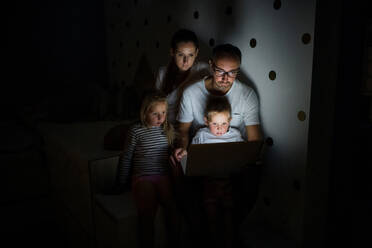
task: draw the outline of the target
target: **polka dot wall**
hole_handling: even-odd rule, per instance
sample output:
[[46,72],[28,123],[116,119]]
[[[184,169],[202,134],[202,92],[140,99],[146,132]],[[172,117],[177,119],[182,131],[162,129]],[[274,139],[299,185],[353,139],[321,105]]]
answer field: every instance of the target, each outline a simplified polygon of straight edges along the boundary
[[[166,65],[169,58],[169,49],[170,39],[174,31],[182,27],[194,30],[200,39],[200,54],[199,59],[207,61],[214,46],[226,42],[234,44],[241,49],[243,57],[239,79],[256,90],[260,103],[260,116],[267,146],[261,184],[256,206],[249,217],[257,221],[270,222],[272,226],[280,229],[299,243],[303,232],[301,220],[304,213],[304,189],[307,152],[311,84],[315,14],[315,1],[246,0],[230,1],[225,0],[191,1],[112,0],[106,1],[107,45],[110,79],[110,84],[118,87],[121,93],[117,104],[125,104],[126,92],[129,87],[137,89],[145,86],[137,78],[140,65],[146,64],[147,71],[140,71],[142,76],[147,73],[154,76],[159,66]],[[118,111],[125,111],[126,107],[121,105]]]

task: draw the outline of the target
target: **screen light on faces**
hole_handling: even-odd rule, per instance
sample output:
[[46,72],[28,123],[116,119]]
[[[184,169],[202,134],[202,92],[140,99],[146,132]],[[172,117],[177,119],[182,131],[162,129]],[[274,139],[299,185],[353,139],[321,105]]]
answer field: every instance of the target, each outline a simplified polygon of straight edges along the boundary
[[226,133],[228,130],[231,119],[230,114],[227,112],[214,112],[216,113],[212,113],[208,116],[210,116],[209,121],[206,117],[204,118],[205,122],[205,123],[208,127],[211,133],[216,136],[220,136]]
[[167,111],[167,107],[166,103],[162,102],[158,102],[153,104],[152,105],[148,110],[146,114],[146,121],[147,125],[154,127],[159,126],[161,126],[164,122],[166,118]]
[[171,54],[174,58],[177,66],[180,71],[185,71],[189,70],[192,66],[193,65],[198,53],[198,49],[195,46],[193,42],[181,42],[177,44],[177,48],[174,52],[171,48]]

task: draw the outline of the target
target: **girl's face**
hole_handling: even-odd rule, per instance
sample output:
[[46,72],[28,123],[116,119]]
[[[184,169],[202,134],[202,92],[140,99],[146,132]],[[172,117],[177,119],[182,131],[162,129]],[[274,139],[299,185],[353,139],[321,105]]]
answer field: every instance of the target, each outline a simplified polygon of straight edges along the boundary
[[212,134],[216,136],[220,136],[226,133],[228,130],[231,118],[230,119],[230,114],[227,112],[216,112],[211,114],[209,120],[206,118],[204,118],[205,122],[205,123],[209,128]]
[[146,114],[146,121],[147,125],[152,126],[160,126],[165,122],[166,116],[167,106],[165,102],[154,102],[156,103],[152,103]]
[[177,48],[175,50],[171,49],[171,56],[173,57],[176,64],[179,70],[183,72],[189,70],[192,66],[196,58],[198,53],[198,49],[195,46],[193,42],[181,42],[177,44]]

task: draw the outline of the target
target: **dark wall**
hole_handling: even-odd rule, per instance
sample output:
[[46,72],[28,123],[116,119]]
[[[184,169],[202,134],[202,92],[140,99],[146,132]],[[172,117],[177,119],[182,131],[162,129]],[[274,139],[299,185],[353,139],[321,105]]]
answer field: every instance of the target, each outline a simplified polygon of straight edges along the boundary
[[372,190],[369,169],[372,162],[372,125],[369,119],[371,97],[362,96],[361,90],[363,81],[363,65],[366,52],[365,45],[367,37],[372,35],[367,32],[368,19],[372,18],[370,2],[363,4],[359,1],[331,1],[317,1],[316,18],[316,27],[314,37],[314,52],[313,79],[311,97],[311,114],[308,159],[318,166],[325,166],[329,168],[327,177],[328,188],[319,188],[319,181],[324,180],[324,174],[317,173],[314,165],[307,170],[314,174],[312,184],[307,193],[307,209],[309,214],[305,220],[305,247],[314,247],[317,232],[320,228],[316,225],[319,218],[318,202],[324,200],[321,196],[327,194],[327,210],[325,214],[325,247],[345,246],[352,247],[359,247],[368,239],[370,231],[368,227],[371,222],[372,202],[371,198]]
[[330,194],[328,226],[328,247],[341,245],[355,247],[365,246],[370,232],[366,227],[370,225],[372,204],[371,198],[372,192],[368,169],[372,163],[372,122],[368,120],[371,97],[365,97],[361,92],[363,81],[363,74],[364,60],[366,51],[365,46],[369,35],[366,31],[368,27],[368,19],[372,18],[370,3],[342,1],[342,16],[340,25],[339,70],[336,91],[333,150],[330,179]]
[[3,119],[16,115],[23,111],[27,111],[35,113],[40,112],[48,119],[69,120],[89,118],[93,118],[95,114],[92,108],[85,108],[90,105],[98,105],[98,97],[95,97],[107,82],[107,74],[106,67],[104,2],[97,0],[92,1],[84,0],[49,1],[40,0],[36,1],[15,1],[6,9],[7,15],[7,28],[6,71],[7,79],[2,83],[1,90],[3,94],[1,104],[7,116],[2,116]]

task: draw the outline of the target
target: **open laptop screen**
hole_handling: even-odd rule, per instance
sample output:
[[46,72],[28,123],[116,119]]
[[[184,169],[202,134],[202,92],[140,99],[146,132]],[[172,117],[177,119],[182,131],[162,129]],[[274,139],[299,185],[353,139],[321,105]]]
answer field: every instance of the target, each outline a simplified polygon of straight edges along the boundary
[[256,163],[260,156],[261,149],[263,142],[261,141],[254,141],[250,142],[233,142],[225,143],[203,144],[190,144],[187,155],[180,161],[186,176],[228,176],[232,173],[235,173],[248,165],[251,165]]

